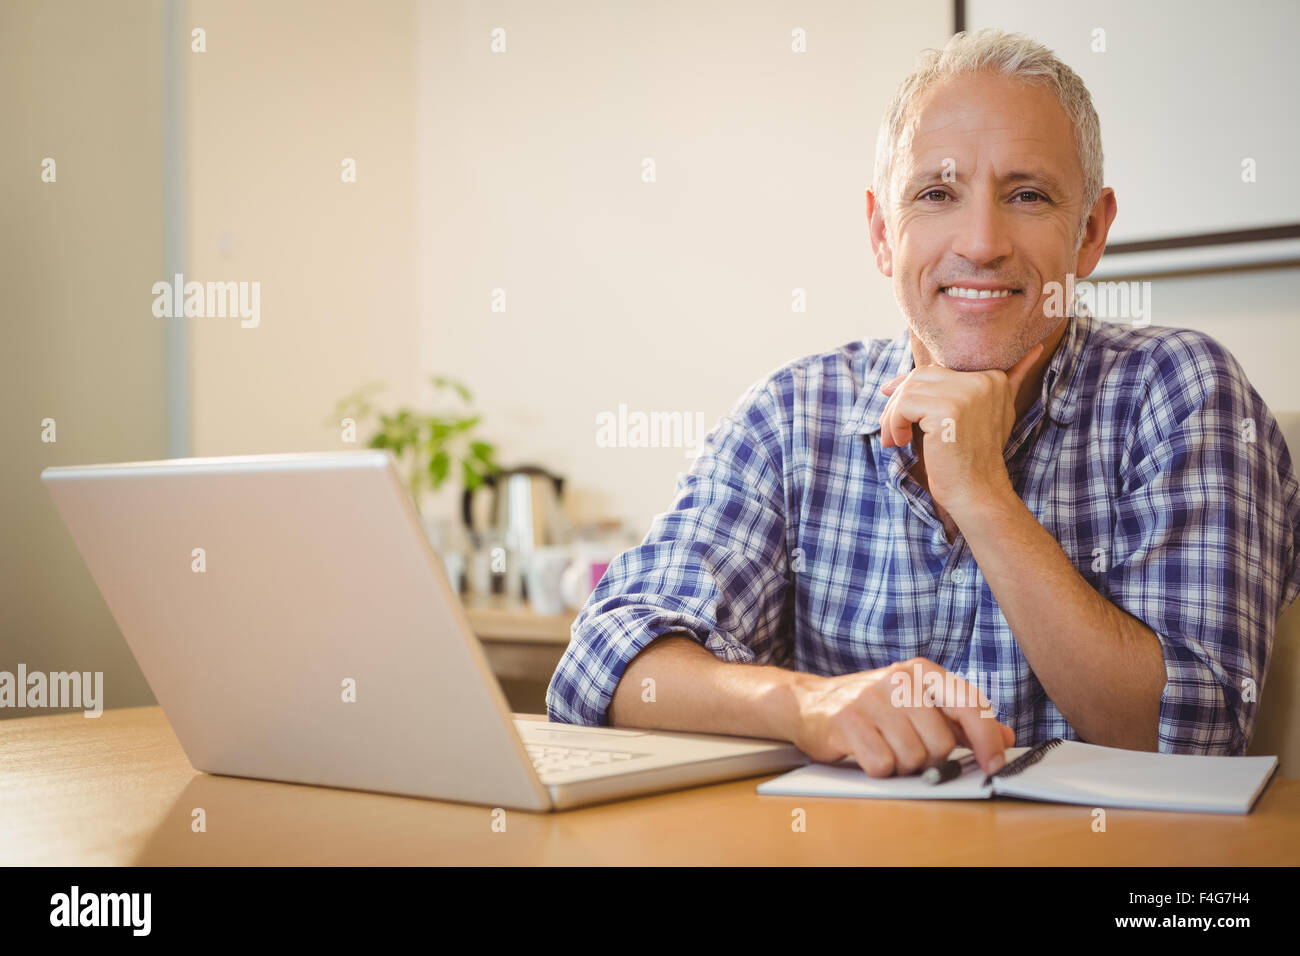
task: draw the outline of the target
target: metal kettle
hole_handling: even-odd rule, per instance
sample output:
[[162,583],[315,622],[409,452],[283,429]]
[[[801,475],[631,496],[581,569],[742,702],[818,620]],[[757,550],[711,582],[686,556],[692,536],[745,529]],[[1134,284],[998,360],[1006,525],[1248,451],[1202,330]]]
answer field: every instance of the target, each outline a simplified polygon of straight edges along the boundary
[[[464,523],[475,548],[494,545],[505,549],[505,568],[494,567],[494,571],[505,572],[505,593],[515,595],[521,594],[520,579],[522,569],[534,548],[568,544],[571,532],[561,507],[564,479],[539,466],[523,465],[501,470],[487,477],[477,489],[465,491],[462,504]],[[485,507],[481,499],[491,493]]]

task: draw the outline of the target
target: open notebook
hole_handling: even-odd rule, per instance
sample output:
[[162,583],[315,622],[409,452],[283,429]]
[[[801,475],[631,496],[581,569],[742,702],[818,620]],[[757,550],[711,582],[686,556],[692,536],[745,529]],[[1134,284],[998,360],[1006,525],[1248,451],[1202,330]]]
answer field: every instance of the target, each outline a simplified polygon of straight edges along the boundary
[[[916,775],[884,778],[869,777],[851,760],[832,765],[810,764],[758,785],[759,794],[900,799],[982,799],[998,795],[1044,801],[1104,807],[1247,814],[1277,767],[1275,756],[1243,757],[1175,755],[1122,750],[1055,738],[1030,748],[1008,748],[1008,764],[995,774],[989,786],[984,785],[986,775],[977,766],[951,781],[930,785]],[[971,751],[958,748],[950,756],[955,759]]]

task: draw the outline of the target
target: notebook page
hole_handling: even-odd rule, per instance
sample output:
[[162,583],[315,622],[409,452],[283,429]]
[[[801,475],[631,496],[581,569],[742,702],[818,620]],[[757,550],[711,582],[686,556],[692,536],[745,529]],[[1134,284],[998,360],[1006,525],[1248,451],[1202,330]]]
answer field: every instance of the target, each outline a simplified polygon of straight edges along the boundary
[[[985,774],[977,766],[954,780],[934,785],[923,782],[919,775],[874,778],[865,773],[854,760],[848,759],[836,764],[809,764],[758,785],[758,793],[764,795],[814,796],[901,799],[984,799],[993,796],[993,787],[981,787]],[[1008,762],[1030,748],[1014,747],[1006,750]],[[970,749],[958,748],[950,755],[954,760],[970,753]]]
[[1176,755],[1141,752],[1065,741],[1019,775],[996,779],[993,788],[999,795],[1105,807],[1247,814],[1275,769],[1278,758]]

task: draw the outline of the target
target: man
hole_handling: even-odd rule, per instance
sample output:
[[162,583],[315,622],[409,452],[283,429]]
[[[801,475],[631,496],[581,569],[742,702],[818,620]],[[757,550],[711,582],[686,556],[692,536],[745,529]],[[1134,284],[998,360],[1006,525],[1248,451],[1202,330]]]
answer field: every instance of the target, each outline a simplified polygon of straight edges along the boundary
[[968,745],[988,773],[1005,763],[1005,748],[1057,736],[1110,746],[1167,752],[1242,754],[1251,738],[1277,616],[1299,591],[1300,493],[1278,425],[1232,356],[1208,336],[1185,330],[1104,323],[1062,303],[1061,291],[1096,268],[1117,209],[1113,191],[1103,187],[1099,122],[1083,82],[1044,47],[1023,36],[981,30],[929,53],[900,88],[882,124],[867,212],[877,267],[890,279],[909,328],[899,339],[862,341],[791,363],[754,385],[708,436],[670,511],[658,517],[644,541],[614,561],[580,615],[547,695],[551,720],[790,739],[816,761],[853,757],[873,777],[915,772]]

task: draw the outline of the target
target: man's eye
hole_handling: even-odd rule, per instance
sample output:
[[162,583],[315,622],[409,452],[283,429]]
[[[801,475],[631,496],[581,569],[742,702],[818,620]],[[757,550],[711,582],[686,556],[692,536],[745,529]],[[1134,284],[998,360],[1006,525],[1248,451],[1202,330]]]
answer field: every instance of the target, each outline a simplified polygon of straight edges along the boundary
[[1020,198],[1026,196],[1034,197],[1038,200],[1045,201],[1046,197],[1034,190],[1024,190],[1017,193],[1015,197]]
[[939,197],[937,201],[943,201],[949,196],[943,189],[934,189],[922,194],[922,198],[928,200],[935,196]]

